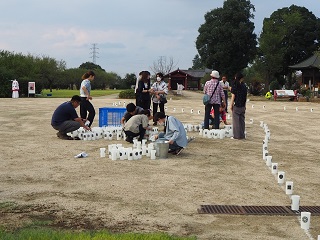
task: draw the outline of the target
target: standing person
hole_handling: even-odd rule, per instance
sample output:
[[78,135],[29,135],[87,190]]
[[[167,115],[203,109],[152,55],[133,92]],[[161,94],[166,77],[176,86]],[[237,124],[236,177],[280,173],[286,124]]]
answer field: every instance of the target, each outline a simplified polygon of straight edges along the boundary
[[[218,71],[214,70],[213,70],[211,74],[212,79],[206,82],[204,88],[203,92],[208,95],[211,96],[210,103],[206,105],[205,106],[204,128],[205,129],[209,129],[209,122],[210,114],[212,107],[214,110],[214,129],[219,129],[220,121],[220,114],[219,110],[221,103],[225,101],[225,97],[222,86],[219,83],[219,78],[220,76]],[[222,102],[221,101],[222,98]]]
[[228,111],[228,91],[230,90],[230,86],[228,80],[227,82],[227,78],[224,74],[222,77],[222,81],[221,79],[220,84],[222,85],[225,97],[225,107],[227,113]]
[[[56,130],[58,130],[57,136],[61,139],[70,140],[71,140],[75,139],[67,135],[67,133],[74,131],[82,127],[87,130],[91,130],[90,127],[89,127],[84,124],[84,120],[87,120],[85,119],[79,118],[75,109],[79,106],[81,101],[81,97],[77,95],[74,95],[71,99],[70,101],[63,103],[54,111],[51,122],[52,127]],[[79,140],[79,138],[76,139]]]
[[232,112],[233,124],[233,138],[236,139],[245,139],[245,114],[246,108],[247,92],[247,88],[244,82],[244,75],[241,73],[237,73],[235,77],[235,80],[232,86],[231,91],[232,95],[231,99],[230,108]]
[[150,111],[151,110],[143,110],[140,114],[132,116],[125,124],[123,129],[126,135],[126,141],[132,143],[133,143],[133,138],[139,136],[138,141],[141,141],[144,137],[146,131],[149,127],[149,122],[152,118]]
[[183,125],[179,120],[172,116],[167,116],[162,112],[157,112],[154,116],[154,122],[158,122],[160,126],[161,125],[164,125],[164,133],[160,133],[159,135],[155,136],[156,139],[160,138],[164,138],[169,141],[169,152],[176,155],[179,155],[187,145],[189,143],[188,142],[185,129]]
[[150,87],[150,73],[147,71],[142,71],[141,76],[141,81],[140,79],[138,83],[138,87],[136,90],[136,106],[139,106],[146,110],[150,109],[151,102],[151,98],[150,94],[152,93],[152,89]]
[[[90,101],[92,98],[90,94],[91,90],[91,81],[94,80],[95,76],[95,73],[92,71],[87,71],[82,77],[83,81],[81,82],[80,91],[81,102],[80,107],[80,114],[81,118],[86,119],[89,121],[88,127],[89,126],[90,128],[92,124],[95,116],[95,110],[93,106]],[[89,113],[87,117],[87,112]]]
[[[165,103],[160,101],[161,97],[166,97],[166,96],[168,93],[168,88],[166,83],[164,82],[163,75],[162,73],[157,73],[156,76],[156,82],[152,84],[153,95],[152,99],[153,105],[153,114],[154,116],[157,112],[158,108],[159,105],[160,112],[161,112],[165,113],[164,106]],[[155,126],[158,124],[155,121],[153,125]]]
[[135,88],[135,97],[136,101],[135,105],[138,106],[138,98],[137,91],[139,82],[142,78],[142,74],[143,72],[142,70],[139,74],[139,75],[136,81]]

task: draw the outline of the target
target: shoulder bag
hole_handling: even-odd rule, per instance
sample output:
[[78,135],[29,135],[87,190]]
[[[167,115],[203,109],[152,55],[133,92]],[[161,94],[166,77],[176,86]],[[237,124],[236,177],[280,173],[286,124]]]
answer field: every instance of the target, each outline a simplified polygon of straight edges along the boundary
[[211,96],[207,95],[209,94],[204,94],[203,99],[203,104],[206,105],[210,103],[212,97],[216,90],[218,85],[219,85],[219,82],[218,82]]

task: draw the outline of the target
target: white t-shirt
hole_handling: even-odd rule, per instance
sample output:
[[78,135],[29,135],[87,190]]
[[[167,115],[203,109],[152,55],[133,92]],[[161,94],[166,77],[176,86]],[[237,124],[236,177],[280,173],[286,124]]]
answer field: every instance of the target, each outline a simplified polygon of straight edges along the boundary
[[[227,81],[223,82],[225,81],[221,80],[220,83],[223,88],[224,92],[225,90],[229,90],[230,86],[229,88],[229,82]],[[224,88],[227,87],[227,89]]]
[[91,86],[90,80],[86,79],[85,79],[81,82],[80,91],[80,97],[87,97],[87,96],[83,89],[81,88],[84,86],[85,86],[90,96]]

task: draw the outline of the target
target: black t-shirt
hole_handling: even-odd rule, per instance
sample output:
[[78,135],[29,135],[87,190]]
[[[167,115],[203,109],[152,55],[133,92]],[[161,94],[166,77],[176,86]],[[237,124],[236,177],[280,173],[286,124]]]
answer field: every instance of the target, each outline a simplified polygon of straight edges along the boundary
[[241,83],[234,82],[231,89],[231,93],[235,95],[235,99],[234,102],[236,107],[244,107],[246,106],[247,94],[247,88],[245,84],[243,82]]

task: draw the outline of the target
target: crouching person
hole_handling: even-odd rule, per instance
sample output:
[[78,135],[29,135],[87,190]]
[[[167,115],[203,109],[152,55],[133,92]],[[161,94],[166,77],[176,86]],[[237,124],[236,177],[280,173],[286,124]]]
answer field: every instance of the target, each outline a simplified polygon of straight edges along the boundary
[[134,137],[138,137],[138,141],[140,141],[143,139],[147,129],[149,129],[149,122],[152,118],[151,114],[149,110],[143,110],[140,114],[132,116],[125,124],[123,129],[126,135],[126,141],[132,143],[133,143],[133,139]]
[[[73,131],[74,131],[82,127],[87,130],[90,130],[90,127],[87,126],[83,123],[87,120],[85,119],[79,118],[75,109],[79,106],[81,101],[81,97],[77,95],[74,95],[71,99],[71,100],[61,104],[61,105],[57,107],[53,114],[51,122],[52,127],[56,130],[58,130],[57,136],[61,139],[70,140],[74,140],[75,139],[71,137],[66,134]],[[79,140],[79,138],[74,138],[77,140]]]
[[188,143],[186,132],[183,125],[179,120],[172,116],[167,116],[162,112],[157,112],[154,116],[153,120],[159,124],[157,125],[164,125],[164,133],[160,133],[159,135],[155,136],[156,139],[161,138],[168,140],[169,144],[169,153],[175,154],[176,155],[180,154],[187,145]]

